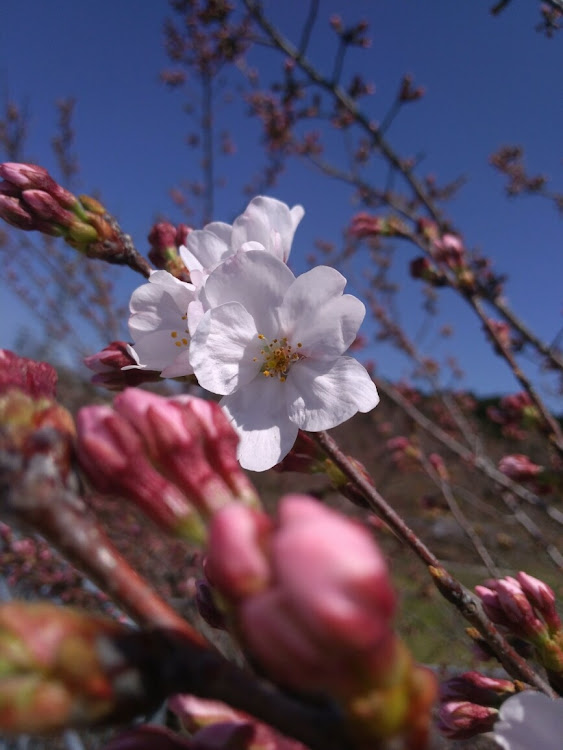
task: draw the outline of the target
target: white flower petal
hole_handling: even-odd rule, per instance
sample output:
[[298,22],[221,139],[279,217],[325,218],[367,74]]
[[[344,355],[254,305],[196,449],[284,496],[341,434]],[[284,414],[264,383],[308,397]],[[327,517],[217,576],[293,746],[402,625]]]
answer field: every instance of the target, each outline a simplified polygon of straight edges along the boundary
[[190,359],[200,386],[214,393],[223,395],[231,393],[254,378],[260,370],[261,362],[258,358],[261,345],[252,316],[237,301],[222,305],[207,312],[201,320],[193,336],[190,348]]
[[365,308],[362,302],[351,295],[341,295],[347,281],[340,273],[328,267],[321,266],[313,269],[297,278],[285,295],[280,313],[280,324],[282,329],[294,345],[298,342],[303,343],[302,354],[317,359],[332,360],[345,352],[354,340],[365,315]]
[[230,245],[226,243],[223,239],[212,231],[204,230],[194,230],[190,232],[187,238],[186,245],[187,250],[199,261],[204,269],[212,269],[231,253]]
[[494,734],[497,744],[505,750],[560,750],[563,745],[563,700],[559,699],[553,700],[544,694],[532,691],[526,691],[512,696],[502,704],[499,713],[500,720],[494,724]]
[[255,320],[260,332],[269,339],[279,332],[277,312],[287,290],[296,278],[286,265],[265,251],[252,250],[234,255],[221,264],[208,278],[201,298],[207,309],[229,302],[239,302]]
[[340,357],[331,364],[320,361],[302,360],[292,367],[286,381],[287,390],[286,395],[289,418],[300,428],[307,431],[317,431],[329,429],[338,425],[350,418],[357,412],[367,412],[374,408],[379,401],[377,389],[363,366],[352,357]]
[[165,378],[174,378],[183,376],[193,374],[193,368],[191,365],[189,354],[189,349],[184,349],[171,364],[164,368],[161,372],[161,376]]
[[258,196],[251,201],[243,214],[238,217],[233,224],[232,245],[235,251],[245,242],[251,240],[260,242],[266,250],[282,261],[287,262],[290,252],[294,234],[297,226],[304,214],[302,207],[296,205],[291,211],[286,204],[275,199],[263,196]]
[[298,428],[288,418],[282,391],[284,385],[276,378],[266,378],[261,376],[256,378],[248,385],[221,400],[221,404],[232,421],[239,434],[238,458],[242,467],[254,471],[264,471],[279,463],[292,447],[297,436]]
[[231,247],[232,241],[232,225],[219,221],[215,221],[204,226],[204,230],[213,233],[229,247]]
[[179,371],[175,372],[174,377],[190,374],[194,371],[189,363],[188,350],[187,344],[181,347],[176,346],[177,338],[172,337],[173,330],[159,329],[145,335],[136,342],[133,349],[144,369],[154,370],[162,373],[167,368],[177,361],[178,355],[185,354],[178,367]]

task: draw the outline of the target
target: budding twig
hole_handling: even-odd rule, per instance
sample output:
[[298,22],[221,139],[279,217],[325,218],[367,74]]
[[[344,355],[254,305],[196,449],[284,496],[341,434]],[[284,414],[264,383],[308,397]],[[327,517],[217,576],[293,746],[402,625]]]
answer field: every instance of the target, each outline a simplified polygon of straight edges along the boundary
[[334,439],[325,432],[311,433],[313,438],[363,495],[372,509],[376,511],[396,534],[408,545],[427,566],[434,582],[441,594],[457,608],[465,619],[478,629],[508,673],[516,679],[520,679],[534,686],[551,697],[555,697],[555,693],[551,688],[510,645],[485,615],[478,599],[445,569],[442,564],[416,534],[386,501],[369,481],[357,468],[340,449]]

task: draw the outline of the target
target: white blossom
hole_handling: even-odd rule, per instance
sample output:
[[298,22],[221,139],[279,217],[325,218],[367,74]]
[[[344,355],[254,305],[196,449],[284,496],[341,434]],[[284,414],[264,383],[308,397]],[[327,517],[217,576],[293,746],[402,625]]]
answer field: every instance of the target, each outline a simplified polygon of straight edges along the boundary
[[152,272],[148,282],[135,290],[130,301],[129,331],[134,342],[130,352],[139,363],[123,369],[137,368],[159,371],[163,377],[177,377],[194,373],[189,361],[189,335],[187,321],[188,305],[197,298],[197,291],[194,285],[179,280],[167,272],[162,270]]
[[504,750],[560,750],[563,746],[563,700],[559,699],[554,700],[542,693],[531,691],[525,691],[512,696],[503,703],[499,712],[499,719],[494,726],[494,736],[497,743]]
[[259,196],[251,201],[243,213],[234,222],[232,226],[222,222],[214,222],[205,226],[203,230],[192,230],[188,236],[185,247],[180,248],[180,254],[191,275],[192,281],[199,287],[210,273],[222,262],[238,252],[253,249],[262,249],[270,253],[284,262],[288,260],[295,231],[304,214],[304,209],[298,205],[290,209],[285,203],[269,197]]
[[251,250],[232,256],[220,264],[208,278],[196,304],[189,307],[199,309],[190,347],[190,360],[199,383],[205,389],[224,396],[221,403],[240,435],[239,459],[243,467],[260,471],[277,464],[293,446],[298,430],[319,431],[337,426],[359,411],[366,412],[375,407],[379,400],[376,388],[366,370],[355,359],[343,355],[354,340],[365,313],[364,305],[355,297],[342,294],[347,280],[333,268],[320,266],[296,278],[279,256],[262,250]]

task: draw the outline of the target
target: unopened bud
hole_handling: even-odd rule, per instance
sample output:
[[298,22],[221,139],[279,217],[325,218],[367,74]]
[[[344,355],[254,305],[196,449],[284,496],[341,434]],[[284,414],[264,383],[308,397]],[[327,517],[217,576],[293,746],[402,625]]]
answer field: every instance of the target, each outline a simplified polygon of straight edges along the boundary
[[132,355],[133,351],[128,343],[123,341],[113,341],[98,353],[88,356],[83,360],[85,365],[96,373],[92,378],[91,382],[112,391],[120,391],[127,387],[137,386],[147,382],[157,382],[161,380],[159,372],[131,367],[139,363]]
[[522,571],[517,574],[517,578],[526,596],[545,621],[548,626],[551,635],[560,632],[562,628],[562,623],[556,608],[555,599],[555,595],[552,589],[542,581]]
[[68,228],[66,235],[66,239],[74,246],[78,249],[85,247],[99,240],[98,233],[95,227],[91,225],[77,220],[73,218],[72,222]]
[[27,231],[31,231],[36,229],[36,220],[27,208],[23,206],[18,198],[0,193],[0,218],[12,226]]
[[440,700],[444,702],[463,701],[478,704],[484,706],[498,707],[506,697],[515,693],[517,687],[512,680],[493,678],[482,674],[476,671],[469,671],[452,678],[441,684],[440,689]]
[[[10,734],[55,732],[70,726],[95,725],[119,712],[120,707],[148,708],[143,677],[120,649],[120,639],[126,638],[127,629],[115,621],[45,603],[11,602],[0,606],[0,731]],[[138,639],[136,631],[129,631],[129,638]]]
[[467,739],[485,732],[491,731],[498,716],[498,711],[494,708],[483,706],[466,701],[451,701],[441,705],[438,717],[438,729],[447,737],[453,739]]
[[62,207],[50,194],[40,190],[26,190],[22,192],[22,198],[26,205],[30,207],[34,214],[39,218],[45,221],[59,225],[66,228],[71,226],[76,219],[75,215],[70,211]]
[[165,398],[136,389],[127,389],[115,399],[114,408],[128,420],[143,439],[149,456],[165,475],[179,487],[194,503],[203,515],[211,515],[219,508],[234,500],[258,507],[259,503],[257,494],[236,460],[236,446],[239,439],[218,404],[191,397]]
[[141,438],[127,420],[106,406],[91,406],[80,409],[77,419],[77,454],[81,465],[95,488],[102,493],[118,494],[131,501],[141,509],[160,526],[170,533],[200,541],[205,535],[201,520],[193,507],[181,490],[156,471],[146,456],[146,450]]

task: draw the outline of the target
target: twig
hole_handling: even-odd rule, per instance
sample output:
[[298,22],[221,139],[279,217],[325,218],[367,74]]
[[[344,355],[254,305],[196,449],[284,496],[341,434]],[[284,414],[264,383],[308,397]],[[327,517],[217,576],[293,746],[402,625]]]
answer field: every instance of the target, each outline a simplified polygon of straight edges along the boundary
[[325,432],[309,434],[326,453],[363,496],[373,510],[378,513],[389,526],[417,555],[426,564],[436,586],[442,595],[455,606],[465,619],[478,629],[508,673],[515,678],[522,680],[534,686],[551,697],[555,697],[554,691],[511,646],[486,616],[478,599],[448,572],[424,543],[378,492],[369,480],[340,449],[332,437]]
[[499,351],[510,367],[514,375],[520,384],[529,395],[540,413],[543,420],[551,435],[554,444],[561,453],[563,453],[563,433],[559,425],[539,395],[535,388],[519,366],[512,353],[504,343],[495,328],[491,323],[482,306],[481,300],[474,295],[464,295],[467,301],[477,314],[487,331],[494,341]]
[[419,458],[420,462],[427,474],[435,484],[439,487],[448,506],[457,523],[467,536],[482,560],[490,575],[495,578],[499,576],[498,570],[491,556],[475,530],[462,511],[460,506],[454,496],[449,482],[434,469],[422,451],[419,451]]

